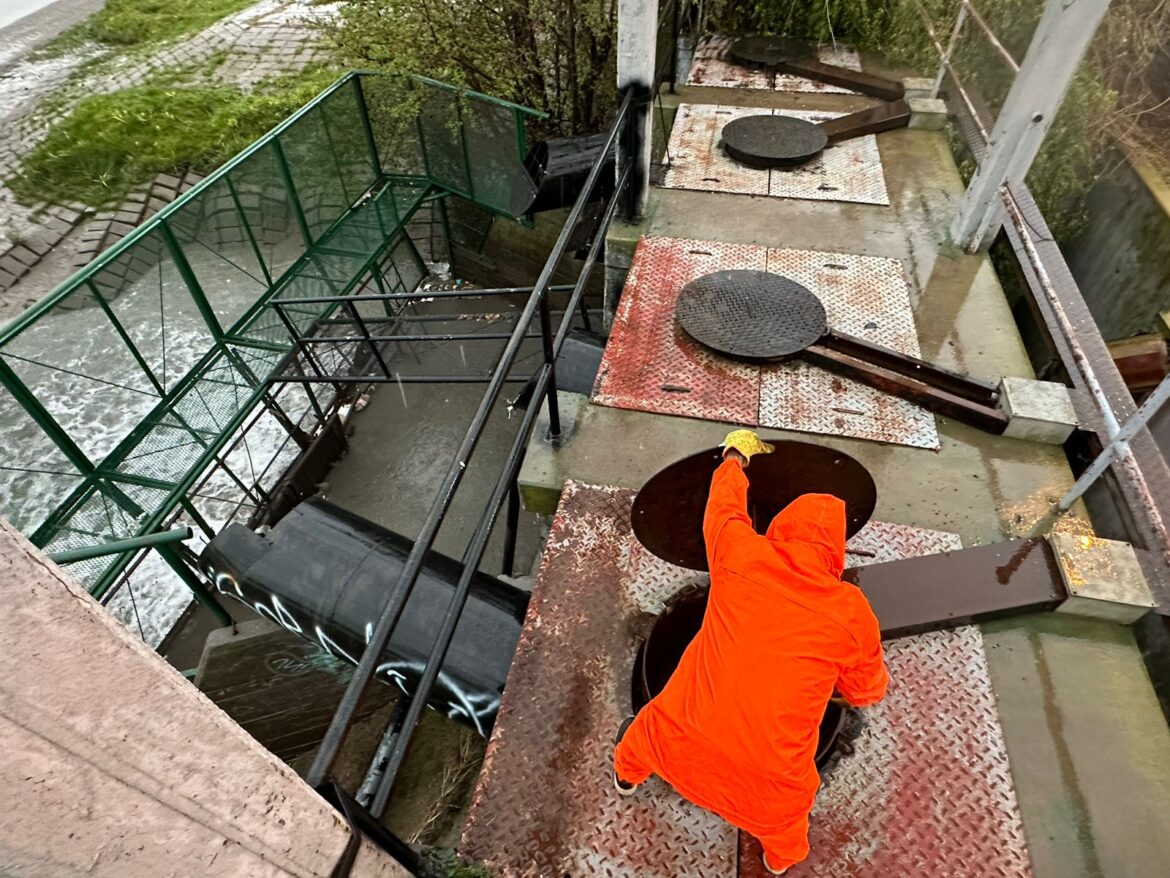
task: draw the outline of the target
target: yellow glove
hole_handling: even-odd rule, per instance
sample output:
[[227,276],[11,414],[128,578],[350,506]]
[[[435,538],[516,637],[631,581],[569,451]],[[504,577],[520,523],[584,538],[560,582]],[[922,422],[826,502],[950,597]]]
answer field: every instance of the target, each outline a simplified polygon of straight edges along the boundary
[[765,454],[774,452],[774,446],[762,441],[754,431],[743,429],[730,432],[725,438],[721,446],[724,450],[724,456],[726,457],[727,450],[733,449],[741,454],[746,461],[750,461],[751,457],[756,454]]

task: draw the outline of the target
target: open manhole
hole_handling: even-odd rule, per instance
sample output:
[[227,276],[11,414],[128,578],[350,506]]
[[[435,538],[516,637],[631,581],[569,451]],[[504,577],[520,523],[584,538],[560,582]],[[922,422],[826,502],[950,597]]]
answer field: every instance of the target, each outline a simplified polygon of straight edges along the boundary
[[[708,600],[708,587],[693,587],[685,590],[672,599],[657,620],[641,647],[635,664],[632,691],[633,706],[637,712],[662,690],[678,665],[685,650],[701,627]],[[818,770],[823,773],[836,754],[851,752],[852,742],[860,728],[860,719],[854,711],[829,702],[819,728],[819,738],[814,760]]]
[[[828,447],[798,441],[778,441],[772,454],[756,455],[745,472],[749,480],[748,511],[757,532],[765,533],[774,516],[799,496],[810,493],[831,494],[846,503],[846,536],[854,535],[867,523],[875,508],[877,496],[873,478],[863,465],[847,454]],[[669,563],[702,571],[708,568],[702,525],[712,476],[722,460],[722,450],[715,448],[676,461],[652,476],[635,498],[630,519],[636,539],[648,550]]]

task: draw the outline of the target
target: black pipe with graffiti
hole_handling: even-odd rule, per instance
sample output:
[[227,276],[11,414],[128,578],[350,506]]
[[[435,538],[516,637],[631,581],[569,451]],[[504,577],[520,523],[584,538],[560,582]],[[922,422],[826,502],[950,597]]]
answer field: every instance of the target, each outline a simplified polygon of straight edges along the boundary
[[[219,592],[241,601],[266,618],[315,643],[334,656],[356,664],[372,633],[377,617],[390,598],[411,547],[410,540],[323,501],[310,499],[294,509],[263,536],[241,525],[231,524],[212,540],[199,559],[202,571]],[[527,593],[477,572],[442,669],[427,704],[472,727],[485,737],[490,733],[527,606]],[[462,569],[453,559],[431,552],[378,667],[378,678],[412,694]]]

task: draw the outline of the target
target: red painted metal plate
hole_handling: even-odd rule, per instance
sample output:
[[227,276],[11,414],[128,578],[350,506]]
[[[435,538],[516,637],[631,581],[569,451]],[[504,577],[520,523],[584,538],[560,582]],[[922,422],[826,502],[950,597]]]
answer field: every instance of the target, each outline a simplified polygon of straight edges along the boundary
[[552,530],[462,841],[461,853],[484,862],[496,878],[675,878],[732,878],[736,869],[736,832],[721,819],[681,799],[661,780],[653,778],[629,799],[617,795],[610,776],[612,740],[620,721],[632,712],[631,687],[635,651],[649,617],[640,614],[628,588],[628,565],[633,541],[628,524],[633,491],[591,487],[568,482]]
[[602,405],[748,425],[843,436],[932,449],[940,447],[933,414],[915,405],[798,360],[764,367],[738,362],[704,349],[680,328],[674,314],[680,291],[689,282],[714,271],[736,269],[766,270],[787,276],[811,290],[826,307],[830,326],[912,356],[920,355],[911,307],[909,282],[899,261],[880,257],[740,245],[665,237],[647,237],[639,241],[600,370],[594,402]]
[[765,269],[766,247],[648,236],[639,241],[601,365],[594,402],[609,406],[741,424],[757,424],[759,391],[759,366],[736,362],[708,350],[686,335],[675,319],[675,308],[681,288],[694,279],[723,268]]
[[[462,842],[462,854],[482,860],[501,878],[653,878],[675,876],[763,878],[754,841],[743,838],[737,851],[736,834],[713,815],[689,805],[656,778],[627,800],[614,792],[609,775],[610,744],[619,719],[629,711],[634,649],[663,600],[704,575],[667,564],[635,544],[628,526],[633,491],[568,483],[562,497]],[[879,876],[990,878],[1027,878],[1032,874],[979,630],[969,627],[906,638],[887,645],[887,660],[894,679],[887,700],[866,712],[868,721],[853,755],[841,760],[813,807],[810,858],[789,873],[794,878],[873,878]],[[954,534],[873,522],[850,541],[851,564],[931,553],[959,547]]]

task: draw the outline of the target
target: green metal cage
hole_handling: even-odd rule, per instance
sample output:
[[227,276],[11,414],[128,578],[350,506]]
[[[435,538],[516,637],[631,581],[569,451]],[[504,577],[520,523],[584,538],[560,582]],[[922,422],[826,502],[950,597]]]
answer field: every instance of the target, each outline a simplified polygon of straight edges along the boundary
[[[210,535],[217,521],[199,508],[212,470],[225,467],[240,493],[261,492],[278,460],[258,475],[247,441],[248,426],[265,417],[289,435],[309,433],[333,405],[333,387],[265,384],[292,345],[289,328],[269,305],[274,299],[347,294],[364,289],[387,293],[413,291],[427,271],[404,228],[415,211],[430,200],[455,194],[497,215],[518,217],[526,208],[525,123],[538,112],[421,77],[356,71],[344,75],[304,107],[165,208],[0,331],[0,419],[5,439],[0,457],[0,511],[50,555],[156,534],[182,513]],[[124,549],[71,563],[70,570],[98,597],[104,597],[142,550]],[[301,328],[328,314],[322,308],[282,309]],[[198,583],[169,550],[158,550],[200,597]],[[243,448],[247,461],[230,466]]]

